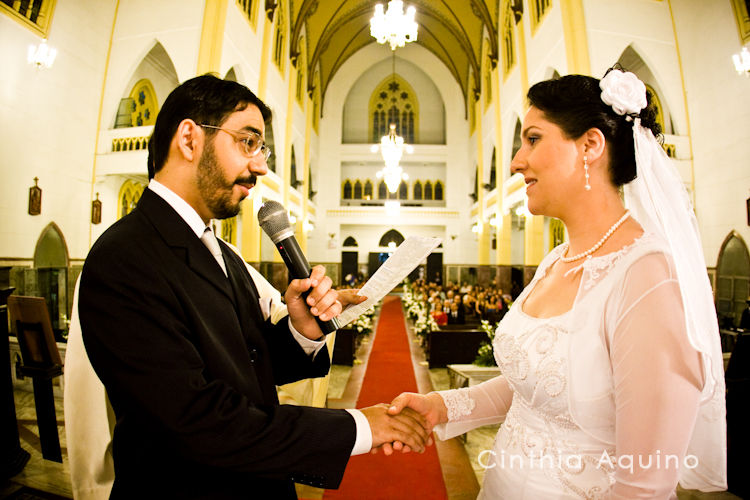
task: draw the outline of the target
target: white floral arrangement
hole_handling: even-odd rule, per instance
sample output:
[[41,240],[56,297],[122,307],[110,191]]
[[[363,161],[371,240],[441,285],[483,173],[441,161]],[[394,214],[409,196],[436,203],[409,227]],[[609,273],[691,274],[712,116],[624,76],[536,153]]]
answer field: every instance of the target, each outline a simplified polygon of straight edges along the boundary
[[480,324],[480,329],[486,333],[490,341],[489,343],[482,343],[477,352],[477,357],[474,362],[475,365],[484,366],[496,366],[492,344],[495,334],[499,322],[493,326],[488,320],[482,320]]
[[424,297],[420,294],[415,294],[410,283],[407,281],[404,285],[403,300],[405,310],[409,318],[413,320],[414,330],[417,335],[425,335],[430,331],[438,329],[438,326],[430,314],[427,305],[424,300]]
[[624,72],[617,69],[613,69],[600,80],[601,98],[604,103],[611,106],[616,113],[620,115],[638,115],[642,109],[647,106],[646,88],[644,84],[636,75],[631,72]]
[[374,309],[374,307],[369,309],[355,320],[354,325],[358,333],[364,334],[368,334],[372,332]]

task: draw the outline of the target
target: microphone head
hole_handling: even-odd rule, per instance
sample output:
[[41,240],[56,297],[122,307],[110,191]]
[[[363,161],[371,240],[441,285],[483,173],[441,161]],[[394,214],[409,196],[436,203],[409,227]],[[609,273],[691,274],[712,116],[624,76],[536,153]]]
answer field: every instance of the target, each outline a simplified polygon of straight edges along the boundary
[[258,217],[259,225],[275,244],[282,240],[294,235],[286,210],[281,203],[272,200],[268,200],[262,204],[258,212]]

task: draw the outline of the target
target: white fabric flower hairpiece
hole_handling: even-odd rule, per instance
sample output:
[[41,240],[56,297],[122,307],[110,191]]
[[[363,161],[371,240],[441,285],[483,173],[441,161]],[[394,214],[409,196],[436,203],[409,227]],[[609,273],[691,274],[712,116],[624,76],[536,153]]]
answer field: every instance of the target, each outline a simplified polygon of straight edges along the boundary
[[617,69],[613,69],[600,80],[601,98],[604,103],[611,106],[616,113],[620,115],[638,115],[642,109],[647,106],[646,89],[644,84],[636,75],[631,72],[624,72]]

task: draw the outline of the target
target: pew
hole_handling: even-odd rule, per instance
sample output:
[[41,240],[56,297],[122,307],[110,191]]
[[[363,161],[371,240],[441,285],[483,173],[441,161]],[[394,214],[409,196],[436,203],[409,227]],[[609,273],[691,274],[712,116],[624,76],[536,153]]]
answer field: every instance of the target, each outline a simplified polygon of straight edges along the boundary
[[336,335],[332,357],[332,364],[351,366],[352,367],[357,347],[357,343],[358,331],[354,328],[344,328],[336,331]]
[[476,359],[478,350],[483,342],[489,343],[490,341],[485,331],[466,325],[446,325],[435,331],[430,331],[427,335],[426,352],[429,368],[445,367],[449,364],[470,364]]

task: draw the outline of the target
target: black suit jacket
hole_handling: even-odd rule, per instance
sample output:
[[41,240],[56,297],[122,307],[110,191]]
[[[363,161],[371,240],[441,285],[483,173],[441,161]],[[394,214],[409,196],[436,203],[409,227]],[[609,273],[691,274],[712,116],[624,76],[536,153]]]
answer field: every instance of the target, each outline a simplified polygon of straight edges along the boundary
[[225,277],[212,255],[178,214],[160,197],[146,188],[136,209],[109,228],[94,244],[84,264],[79,291],[79,314],[84,342],[92,366],[104,384],[116,416],[113,443],[115,477],[112,498],[295,498],[293,481],[329,488],[338,487],[355,440],[356,428],[353,418],[346,411],[279,405],[275,386],[309,377],[324,376],[329,368],[329,355],[324,347],[312,361],[292,336],[286,318],[275,324],[263,318],[257,290],[241,258],[222,243],[222,249],[230,278]]

